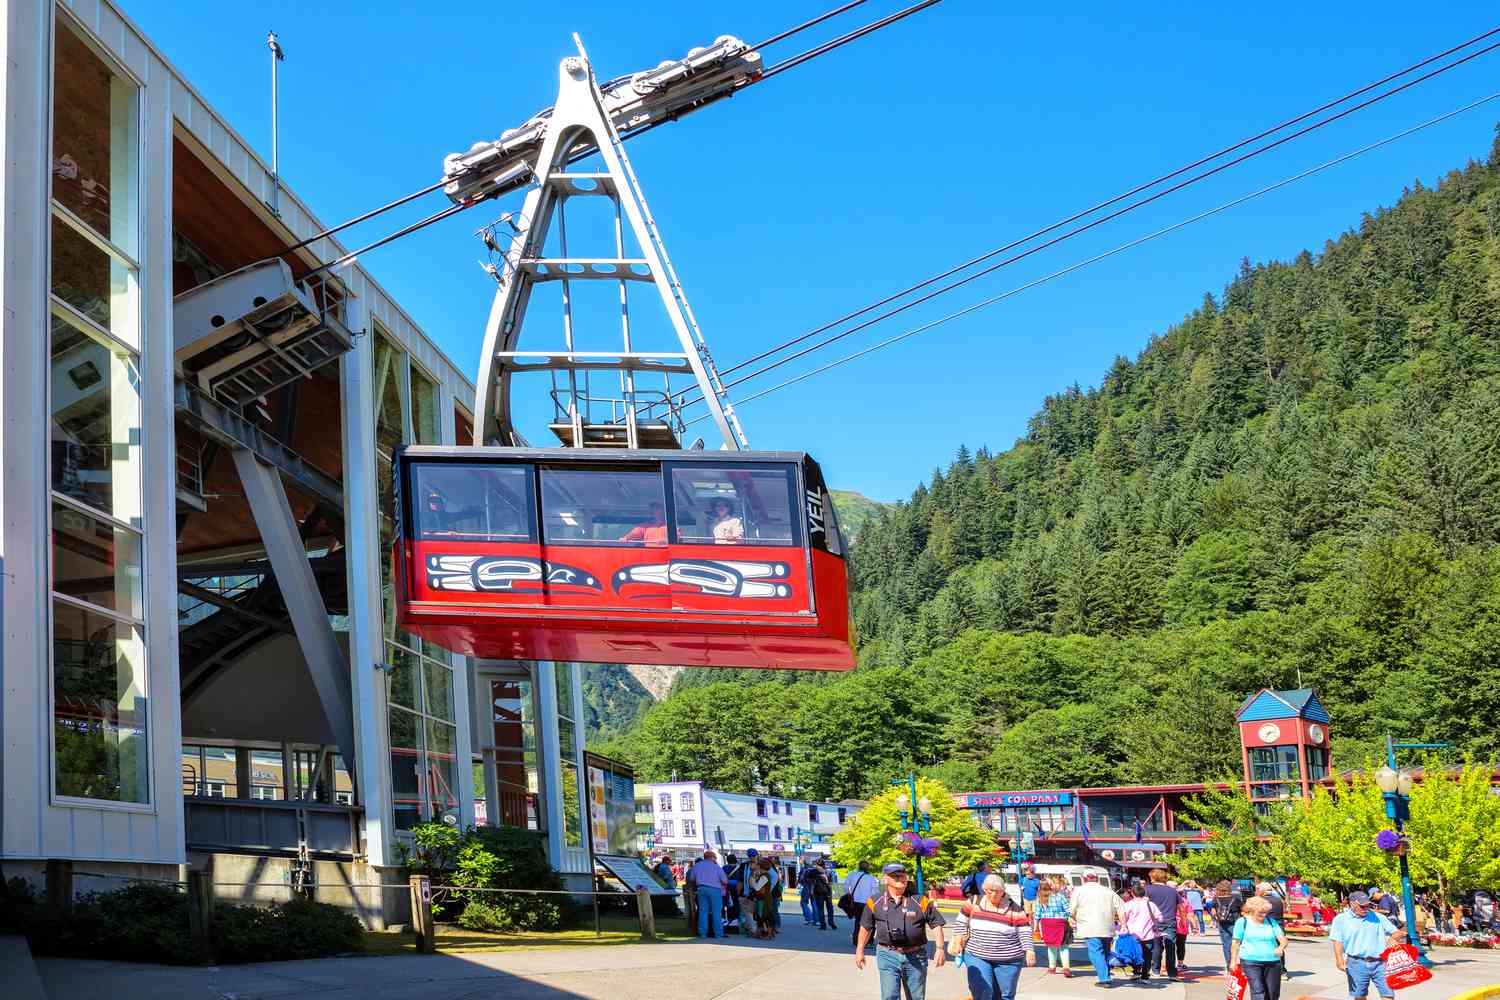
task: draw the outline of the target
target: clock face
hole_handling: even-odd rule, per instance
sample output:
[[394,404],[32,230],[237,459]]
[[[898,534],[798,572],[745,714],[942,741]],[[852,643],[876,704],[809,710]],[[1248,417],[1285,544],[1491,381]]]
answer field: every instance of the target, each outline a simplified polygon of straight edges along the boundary
[[1321,745],[1324,740],[1324,731],[1321,726],[1315,724],[1308,727],[1308,734],[1312,743]]
[[1260,727],[1258,731],[1259,738],[1265,743],[1273,743],[1277,741],[1281,734],[1280,726],[1273,722],[1267,722]]

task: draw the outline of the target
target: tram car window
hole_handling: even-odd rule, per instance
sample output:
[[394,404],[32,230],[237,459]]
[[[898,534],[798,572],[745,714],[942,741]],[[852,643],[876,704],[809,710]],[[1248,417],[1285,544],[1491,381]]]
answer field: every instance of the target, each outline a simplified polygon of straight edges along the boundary
[[801,545],[791,516],[795,506],[795,467],[766,465],[756,468],[728,466],[718,467],[694,463],[673,468],[671,474],[674,503],[676,510],[677,541],[688,544],[754,544],[784,546]]
[[505,541],[534,541],[531,471],[527,466],[435,464],[415,467],[416,520],[422,540]]
[[655,546],[667,544],[667,533],[661,474],[657,471],[631,471],[615,469],[557,469],[544,467],[541,471],[543,524],[547,544],[569,544]]

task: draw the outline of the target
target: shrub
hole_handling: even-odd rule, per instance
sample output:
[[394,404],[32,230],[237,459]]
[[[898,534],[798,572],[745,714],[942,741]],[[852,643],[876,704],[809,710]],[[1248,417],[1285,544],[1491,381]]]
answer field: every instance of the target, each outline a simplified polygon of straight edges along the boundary
[[531,889],[561,891],[565,886],[547,860],[540,834],[515,828],[472,827],[461,833],[437,822],[414,827],[413,836],[417,849],[407,863],[410,869],[427,874],[434,880],[434,914],[455,916],[459,925],[471,930],[500,931],[520,929],[541,930],[556,929],[577,918],[571,897],[462,891],[466,889]]
[[363,950],[364,942],[362,926],[354,916],[331,905],[298,899],[267,908],[244,906],[219,906],[215,908],[214,947],[218,961],[225,963],[312,958]]
[[0,884],[0,934],[15,934],[24,933],[33,926],[38,910],[35,888],[23,878],[16,877]]

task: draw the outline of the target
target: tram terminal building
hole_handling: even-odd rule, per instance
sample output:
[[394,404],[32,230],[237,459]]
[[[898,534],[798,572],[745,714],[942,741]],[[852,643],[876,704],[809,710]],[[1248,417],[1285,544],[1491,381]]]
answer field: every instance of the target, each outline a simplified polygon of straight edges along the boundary
[[11,0],[5,4],[3,357],[0,508],[3,524],[0,852],[8,874],[38,874],[47,861],[72,862],[78,892],[109,887],[88,877],[179,877],[181,866],[212,867],[217,883],[270,883],[227,893],[284,900],[286,881],[308,881],[319,899],[352,907],[371,924],[405,920],[406,894],[348,887],[399,882],[400,845],[421,821],[475,822],[477,799],[486,822],[539,829],[554,866],[581,888],[591,879],[579,665],[459,657],[398,627],[389,555],[394,537],[391,455],[402,446],[466,444],[472,437],[474,386],[363,267],[320,268],[346,252],[332,237],[289,249],[326,228],[126,16],[107,0]]

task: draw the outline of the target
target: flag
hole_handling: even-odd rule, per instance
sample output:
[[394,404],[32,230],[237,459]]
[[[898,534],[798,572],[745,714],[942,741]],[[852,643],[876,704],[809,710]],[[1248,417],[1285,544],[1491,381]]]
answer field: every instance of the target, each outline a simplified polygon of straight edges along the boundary
[[1082,829],[1082,833],[1085,841],[1090,840],[1091,833],[1089,824],[1088,811],[1086,807],[1081,811]]
[[1046,831],[1037,823],[1033,821],[1033,826],[1037,835],[1037,839],[1045,840],[1047,835]]
[[1142,822],[1138,820],[1135,824],[1135,842],[1139,843],[1143,841],[1143,826]]

